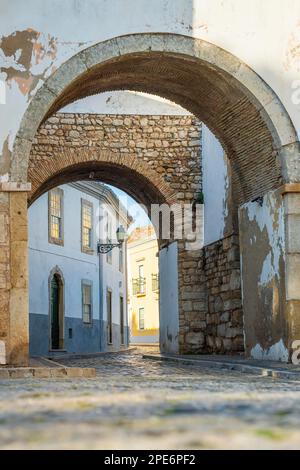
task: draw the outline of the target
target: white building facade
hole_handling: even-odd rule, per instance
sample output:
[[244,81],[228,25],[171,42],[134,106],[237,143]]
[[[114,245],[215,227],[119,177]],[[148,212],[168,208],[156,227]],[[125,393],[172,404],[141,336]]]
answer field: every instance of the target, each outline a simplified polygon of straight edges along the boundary
[[58,352],[77,353],[91,353],[110,350],[118,350],[128,345],[128,330],[126,292],[126,255],[125,242],[121,248],[117,247],[107,254],[98,254],[97,243],[116,242],[116,228],[121,225],[126,229],[130,220],[129,216],[118,200],[112,190],[100,183],[94,182],[78,182],[58,187],[41,196],[29,209],[29,257],[30,355],[47,355]]

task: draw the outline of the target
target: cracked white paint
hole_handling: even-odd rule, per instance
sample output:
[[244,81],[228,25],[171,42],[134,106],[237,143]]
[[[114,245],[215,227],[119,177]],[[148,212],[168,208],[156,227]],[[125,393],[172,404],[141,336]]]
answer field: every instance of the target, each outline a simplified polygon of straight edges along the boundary
[[[283,255],[285,250],[284,246],[284,212],[283,203],[279,206],[275,195],[271,192],[264,196],[262,207],[258,202],[248,203],[244,205],[247,211],[247,215],[250,222],[255,221],[262,233],[266,229],[269,242],[269,251],[266,255],[263,264],[259,279],[259,286],[266,286],[272,279],[280,277],[280,259]],[[253,235],[250,239],[250,243],[251,245],[256,243],[256,235]]]
[[256,344],[256,346],[252,348],[251,352],[251,356],[255,359],[262,360],[271,360],[284,362],[288,362],[289,356],[289,354],[288,350],[285,346],[282,339],[276,343],[266,350],[262,348],[260,344]]

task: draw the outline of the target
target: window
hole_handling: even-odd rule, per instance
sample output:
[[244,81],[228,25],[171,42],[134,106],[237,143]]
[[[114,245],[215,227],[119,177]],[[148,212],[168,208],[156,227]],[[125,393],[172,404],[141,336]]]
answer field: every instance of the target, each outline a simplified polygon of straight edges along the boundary
[[82,251],[88,252],[92,252],[92,246],[93,240],[92,242],[93,230],[93,204],[88,201],[82,200],[81,219],[81,228],[82,232],[81,236],[82,244]]
[[125,345],[125,339],[124,322],[124,300],[123,296],[120,296],[120,338],[122,346],[124,343]]
[[92,322],[92,285],[90,282],[84,281],[82,283],[82,307],[83,313],[82,311],[83,319],[83,323],[87,324],[91,324]]
[[63,192],[61,188],[56,188],[49,192],[48,207],[49,216],[48,214],[49,225],[49,242],[63,245]]
[[144,278],[138,277],[140,278],[133,278],[132,281],[132,285],[133,295],[141,295],[139,296],[145,295],[146,287],[146,279]]
[[113,333],[112,328],[113,330],[112,317],[112,292],[111,290],[107,290],[107,340],[108,344],[112,344],[113,342]]
[[152,291],[154,292],[158,292],[159,290],[159,275],[157,274],[152,274]]
[[144,265],[139,265],[138,268],[138,273],[139,277],[135,279],[132,279],[133,287],[133,295],[143,295],[145,294],[146,280],[144,276]]
[[145,265],[141,264],[139,266],[139,272],[140,290],[140,294],[144,294],[145,292],[145,285],[144,270],[144,266]]
[[138,270],[139,274],[139,278],[143,278],[144,276],[144,265],[139,265]]
[[144,308],[142,307],[143,308],[139,308],[139,328],[140,330],[144,330],[145,328],[145,319]]

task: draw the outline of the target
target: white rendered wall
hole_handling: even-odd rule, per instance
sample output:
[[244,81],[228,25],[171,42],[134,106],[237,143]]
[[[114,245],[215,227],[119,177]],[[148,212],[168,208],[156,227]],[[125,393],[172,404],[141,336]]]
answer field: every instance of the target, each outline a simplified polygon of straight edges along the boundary
[[202,164],[204,203],[204,246],[223,238],[227,214],[228,216],[228,198],[229,180],[227,159],[225,155],[222,147],[219,142],[204,124],[202,127]]
[[190,114],[189,112],[174,103],[157,96],[148,94],[128,91],[114,91],[91,96],[74,102],[62,109],[62,112],[79,113],[111,114],[152,115],[186,115]]
[[178,352],[179,328],[178,288],[178,253],[177,242],[174,242],[159,252],[159,265],[160,287],[160,346],[162,352],[170,352],[174,353]]

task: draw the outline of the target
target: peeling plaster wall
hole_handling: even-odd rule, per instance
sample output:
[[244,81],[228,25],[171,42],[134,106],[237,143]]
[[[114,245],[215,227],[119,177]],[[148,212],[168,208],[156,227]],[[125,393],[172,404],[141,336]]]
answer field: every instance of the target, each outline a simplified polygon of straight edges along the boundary
[[204,229],[204,244],[207,245],[225,237],[228,220],[230,199],[229,196],[229,163],[221,145],[208,128],[203,124],[202,131],[202,162],[203,182],[204,204],[204,218],[205,222]]
[[42,1],[1,0],[0,11],[0,79],[6,83],[6,104],[0,104],[0,181],[7,181],[10,155],[14,139],[22,117],[32,96],[50,74],[75,53],[96,43],[115,36],[139,32],[167,32],[192,35],[222,47],[238,57],[255,70],[274,90],[278,94],[293,120],[296,127],[300,130],[300,109],[294,82],[299,77],[300,63],[300,13],[298,0],[253,0],[247,5],[239,0],[210,0],[154,0],[150,2],[146,0],[88,0],[46,0]]
[[284,208],[282,196],[279,192],[270,192],[261,200],[245,204],[240,208],[239,215],[241,259],[242,273],[242,284],[244,322],[246,335],[245,340],[246,352],[255,358],[287,361],[289,356],[288,347],[287,327],[284,318],[285,296],[285,242],[284,219]]

